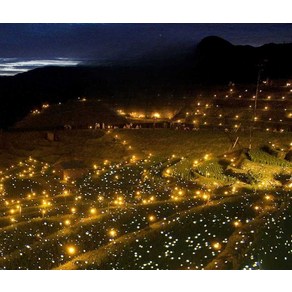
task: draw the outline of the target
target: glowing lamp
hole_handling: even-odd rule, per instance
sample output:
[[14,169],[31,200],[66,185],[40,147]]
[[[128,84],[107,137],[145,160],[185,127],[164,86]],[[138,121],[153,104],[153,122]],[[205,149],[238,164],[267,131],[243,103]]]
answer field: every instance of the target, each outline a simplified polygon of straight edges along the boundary
[[150,222],[154,222],[156,219],[157,218],[153,215],[150,215],[148,218],[148,219]]
[[214,242],[216,243],[213,243],[212,247],[216,250],[220,250],[221,248],[221,244],[218,242]]
[[109,236],[113,238],[117,236],[117,231],[115,229],[111,229],[109,232]]
[[205,200],[208,200],[209,199],[209,195],[205,194],[201,197]]
[[68,246],[66,249],[68,254],[70,255],[74,255],[76,252],[76,247],[72,245]]
[[233,223],[234,227],[239,227],[241,224],[241,222],[239,221],[234,221]]
[[64,225],[69,226],[71,223],[72,222],[68,219],[64,221]]
[[90,214],[93,215],[95,215],[97,213],[97,209],[95,208],[91,208],[90,210]]

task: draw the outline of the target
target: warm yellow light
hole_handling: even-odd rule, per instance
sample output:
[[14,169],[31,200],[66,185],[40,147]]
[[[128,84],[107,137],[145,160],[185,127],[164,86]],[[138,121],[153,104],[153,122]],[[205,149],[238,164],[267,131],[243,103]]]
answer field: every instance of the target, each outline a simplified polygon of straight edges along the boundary
[[155,112],[155,114],[154,112],[152,116],[155,118],[160,118],[162,116],[157,112]]
[[98,195],[98,201],[101,202],[104,200],[104,197],[100,195],[99,197]]
[[49,106],[49,104],[44,104],[43,103],[42,108],[48,108]]
[[70,255],[74,255],[76,252],[76,247],[72,245],[69,246],[68,245],[66,249],[68,254]]
[[237,220],[238,221],[234,221],[233,224],[235,227],[239,227],[241,224],[241,222]]
[[152,222],[156,220],[156,217],[154,215],[150,215],[148,218],[149,221]]
[[205,200],[208,200],[209,199],[209,195],[205,194],[201,197]]
[[113,238],[117,236],[117,231],[115,229],[111,229],[109,232],[109,236]]
[[68,219],[64,221],[64,225],[69,226],[71,223],[72,222]]
[[115,205],[122,205],[126,202],[124,202],[124,198],[122,196],[118,196],[116,200],[114,202]]
[[93,215],[95,215],[97,213],[97,209],[95,208],[91,208],[90,210],[90,214]]
[[35,115],[37,114],[40,114],[40,111],[36,109],[31,112]]
[[209,153],[208,155],[207,153],[204,157],[205,160],[208,160],[210,157]]
[[121,115],[125,115],[126,114],[122,109],[118,109],[117,112]]
[[265,197],[265,200],[269,201],[273,199],[274,198],[270,195],[265,195],[264,199]]
[[75,213],[76,212],[76,208],[74,207],[71,208],[71,213]]
[[214,244],[212,245],[214,249],[219,250],[221,249],[221,244],[218,242],[214,242],[216,243],[212,243]]

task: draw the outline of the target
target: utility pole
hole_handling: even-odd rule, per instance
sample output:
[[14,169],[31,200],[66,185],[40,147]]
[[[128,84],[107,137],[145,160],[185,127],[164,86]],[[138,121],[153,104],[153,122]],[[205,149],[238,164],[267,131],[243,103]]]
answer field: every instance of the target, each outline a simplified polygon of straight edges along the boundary
[[253,113],[252,118],[250,129],[249,145],[249,149],[253,148],[252,147],[252,142],[253,130],[255,126],[256,119],[257,105],[259,91],[260,79],[263,65],[261,63],[259,66],[257,82],[255,98],[254,105]]

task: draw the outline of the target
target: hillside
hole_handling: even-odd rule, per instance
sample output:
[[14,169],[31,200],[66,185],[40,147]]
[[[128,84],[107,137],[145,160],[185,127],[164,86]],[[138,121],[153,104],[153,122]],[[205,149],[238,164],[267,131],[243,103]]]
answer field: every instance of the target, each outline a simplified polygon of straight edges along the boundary
[[126,124],[126,119],[115,112],[98,100],[93,100],[79,99],[81,100],[71,101],[61,104],[55,104],[51,105],[47,104],[43,104],[42,109],[33,111],[22,120],[15,125],[16,129],[55,129],[62,129],[66,125],[72,128],[88,128],[89,126],[93,126],[98,123],[101,125],[101,123],[115,125]]
[[[291,269],[290,252],[292,215],[291,210],[291,162],[282,156],[291,151],[290,134],[257,132],[254,149],[228,152],[228,139],[224,132],[199,131],[195,133],[188,131],[141,129],[143,130],[117,129],[112,131],[75,130],[71,131],[60,131],[60,141],[47,141],[41,132],[3,133],[0,160],[1,201],[0,234],[1,250],[3,255],[0,259],[2,269],[92,269],[96,270],[129,269],[199,270],[204,269]],[[242,135],[243,144],[248,144],[248,135]],[[255,148],[269,141],[268,148]]]
[[277,79],[280,78],[290,78],[292,71],[292,55],[291,57],[292,44],[267,44],[260,47],[244,46],[240,45],[236,46],[218,37],[211,36],[202,40],[197,47],[194,56],[194,63],[196,78],[202,82],[213,83],[219,83],[231,81],[236,82],[253,82],[257,79],[257,75],[260,65],[263,71],[263,78]]
[[0,77],[0,95],[1,99],[0,120],[0,128],[7,128],[23,118],[32,108],[40,106],[44,103],[52,103],[63,102],[70,99],[85,96],[91,98],[130,103],[134,100],[157,98],[163,99],[167,98],[171,101],[200,92],[204,88],[216,85],[225,85],[231,82],[256,84],[259,63],[264,63],[262,77],[271,79],[288,78],[292,77],[292,61],[291,52],[292,44],[269,44],[256,48],[249,46],[235,46],[224,40],[217,37],[209,37],[202,40],[192,52],[183,52],[179,55],[161,60],[148,60],[144,62],[114,65],[105,66],[45,67],[36,69],[10,77]]

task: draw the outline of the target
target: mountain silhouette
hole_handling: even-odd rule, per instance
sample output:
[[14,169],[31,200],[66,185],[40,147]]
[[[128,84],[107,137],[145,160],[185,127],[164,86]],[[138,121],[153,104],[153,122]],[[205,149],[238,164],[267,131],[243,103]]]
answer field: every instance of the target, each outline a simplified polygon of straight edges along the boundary
[[292,44],[268,44],[258,47],[234,45],[223,39],[215,36],[204,38],[193,50],[180,52],[177,47],[177,54],[165,52],[164,56],[160,58],[156,55],[152,60],[150,56],[138,62],[112,64],[101,66],[87,65],[71,67],[45,67],[36,69],[10,77],[0,77],[0,96],[1,100],[0,117],[0,128],[7,128],[23,118],[33,108],[47,102],[51,103],[62,102],[82,96],[86,96],[90,98],[98,98],[104,101],[112,99],[132,102],[130,100],[158,96],[162,98],[180,98],[193,92],[201,86],[209,86],[227,84],[231,81],[238,83],[256,83],[259,66],[263,69],[261,78],[279,79],[292,77]]
[[195,75],[196,79],[206,83],[222,83],[230,81],[241,82],[253,82],[256,78],[259,68],[263,66],[263,70],[264,76],[272,79],[287,78],[291,77],[292,69],[292,57],[291,53],[292,49],[292,44],[267,44],[260,47],[245,46],[239,45],[234,45],[216,36],[211,36],[202,40],[198,45],[194,54],[194,59]]

